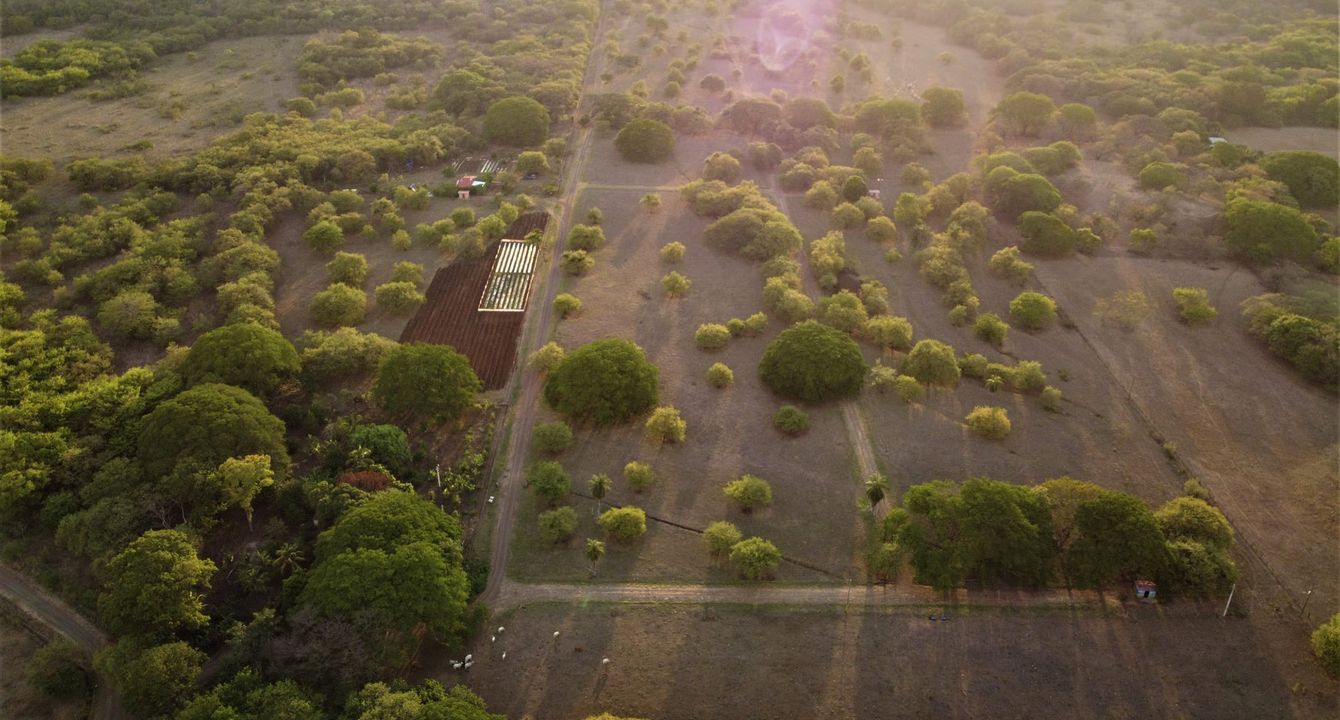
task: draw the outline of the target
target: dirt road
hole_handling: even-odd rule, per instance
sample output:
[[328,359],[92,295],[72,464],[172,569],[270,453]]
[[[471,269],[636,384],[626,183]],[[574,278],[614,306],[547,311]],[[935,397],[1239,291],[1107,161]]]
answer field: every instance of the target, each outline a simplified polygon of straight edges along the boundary
[[[73,641],[91,656],[110,642],[105,634],[85,618],[24,575],[4,564],[0,564],[0,595],[15,605],[23,612],[51,630]],[[94,720],[118,720],[129,717],[121,708],[117,697],[106,678],[99,675],[96,684],[96,692],[90,717]]]

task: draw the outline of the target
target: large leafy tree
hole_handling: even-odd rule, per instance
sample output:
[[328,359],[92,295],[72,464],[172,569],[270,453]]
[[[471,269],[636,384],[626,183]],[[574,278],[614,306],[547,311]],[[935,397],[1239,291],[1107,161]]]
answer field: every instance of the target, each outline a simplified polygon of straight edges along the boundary
[[641,414],[655,406],[658,396],[659,370],[648,361],[642,348],[628,340],[606,339],[587,344],[570,353],[550,371],[544,387],[544,398],[551,407],[572,419],[603,425],[620,422]]
[[1299,151],[1272,152],[1264,157],[1262,165],[1271,178],[1284,183],[1298,202],[1305,207],[1335,207],[1340,201],[1340,164],[1335,157],[1314,152]]
[[1128,579],[1135,575],[1156,576],[1166,567],[1165,538],[1154,515],[1139,499],[1123,493],[1108,491],[1079,505],[1075,512],[1075,526],[1079,536],[1072,545],[1069,558],[1071,579],[1081,585],[1103,586],[1120,579]]
[[443,511],[431,502],[409,492],[390,491],[375,494],[340,517],[334,526],[320,534],[316,542],[315,557],[319,563],[345,552],[361,549],[373,549],[389,552],[402,545],[419,542],[427,543],[438,548],[441,553],[459,562],[461,557],[461,529],[455,517]]
[[964,482],[961,491],[963,514],[961,525],[961,539],[983,582],[995,580],[1016,584],[1042,585],[1049,579],[1053,554],[1051,519],[1045,500],[1027,488],[985,478],[977,478]]
[[738,569],[743,576],[749,579],[762,579],[767,577],[780,563],[782,556],[777,547],[772,543],[762,538],[752,537],[733,544],[729,552],[730,560]]
[[483,121],[483,135],[488,141],[504,145],[519,146],[537,146],[544,142],[549,133],[550,117],[549,111],[538,101],[527,97],[510,97],[495,102],[488,108]]
[[506,720],[505,716],[488,713],[485,702],[463,685],[457,685],[448,690],[435,680],[428,680],[417,686],[401,689],[394,688],[384,683],[370,683],[349,698],[346,709],[347,717],[358,720]]
[[1006,97],[996,106],[995,113],[1009,131],[1024,136],[1035,136],[1047,125],[1056,109],[1054,102],[1047,96],[1021,90]]
[[168,715],[194,691],[206,655],[182,641],[147,646],[132,640],[122,640],[98,654],[96,661],[97,667],[111,678],[125,705],[137,717],[151,718]]
[[448,346],[417,343],[397,346],[388,352],[379,369],[372,395],[383,409],[392,413],[410,413],[446,421],[456,419],[469,407],[481,385],[467,358]]
[[1268,263],[1287,258],[1307,262],[1319,246],[1319,238],[1315,229],[1297,209],[1264,200],[1254,200],[1239,198],[1229,202],[1226,209],[1227,228],[1224,240],[1232,250],[1254,262]]
[[788,398],[810,402],[816,402],[854,395],[859,392],[865,376],[866,366],[858,346],[850,336],[835,328],[812,321],[806,321],[785,330],[769,345],[759,365],[760,378],[773,392]]
[[179,629],[199,628],[209,621],[203,610],[202,593],[207,590],[216,567],[210,560],[200,558],[190,537],[179,530],[150,530],[132,542],[108,563],[105,589],[98,599],[99,613],[109,630],[120,635],[166,636]]
[[201,335],[192,346],[180,368],[183,377],[189,385],[216,382],[239,386],[257,395],[265,395],[273,391],[286,379],[296,376],[301,368],[301,360],[293,345],[278,332],[254,323],[239,323],[218,328]]
[[657,163],[669,158],[673,152],[675,144],[674,132],[668,125],[657,120],[643,118],[630,122],[621,129],[615,139],[616,148],[622,157],[630,162],[645,163]]
[[888,532],[896,538],[898,545],[908,550],[915,573],[915,582],[930,585],[938,590],[948,590],[961,586],[969,564],[963,544],[957,541],[960,531],[963,501],[952,483],[945,480],[911,486],[904,496],[905,513],[890,514],[891,523]]
[[245,390],[229,385],[206,383],[192,388],[161,404],[145,417],[138,437],[138,458],[144,469],[152,477],[164,476],[183,466],[216,467],[229,458],[253,455],[268,455],[277,480],[286,477],[290,460],[284,443],[285,423],[272,415],[261,402]]

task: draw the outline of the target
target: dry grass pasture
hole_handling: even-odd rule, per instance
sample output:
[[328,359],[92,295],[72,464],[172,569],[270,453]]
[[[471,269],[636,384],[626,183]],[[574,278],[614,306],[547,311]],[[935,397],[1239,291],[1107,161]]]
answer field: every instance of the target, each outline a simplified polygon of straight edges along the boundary
[[[1325,718],[1335,706],[1332,684],[1315,665],[1291,659],[1303,649],[1278,623],[1219,618],[1211,613],[1140,607],[1116,614],[951,607],[949,623],[927,621],[931,608],[806,610],[753,606],[591,605],[530,605],[500,618],[507,630],[496,643],[479,645],[468,681],[494,711],[517,717],[571,720],[606,711],[622,716],[680,720],[727,717],[736,719],[989,717],[1006,719],[1048,717],[1095,719],[1154,717],[1219,720],[1289,717]],[[449,671],[436,676],[447,684],[467,678]]]

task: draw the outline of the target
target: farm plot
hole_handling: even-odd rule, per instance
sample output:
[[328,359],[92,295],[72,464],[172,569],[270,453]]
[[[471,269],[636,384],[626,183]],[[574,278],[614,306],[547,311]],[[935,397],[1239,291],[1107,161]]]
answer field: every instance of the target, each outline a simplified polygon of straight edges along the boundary
[[[469,682],[497,713],[569,720],[607,711],[623,716],[677,719],[724,717],[754,720],[778,718],[1017,718],[1040,717],[1094,718],[1175,717],[1193,718],[1324,717],[1335,705],[1335,687],[1314,664],[1281,660],[1305,649],[1273,619],[1223,619],[1204,611],[1173,613],[1161,609],[1133,608],[1126,615],[970,608],[952,612],[950,623],[928,622],[926,609],[906,608],[885,611],[784,609],[752,606],[592,606],[534,605],[516,611],[498,621],[508,629],[497,643],[480,645]],[[449,672],[439,677],[449,684],[458,678]]]
[[[616,480],[608,502],[641,506],[650,515],[700,530],[715,520],[730,519],[747,535],[760,535],[774,541],[785,555],[823,572],[787,563],[778,569],[779,580],[813,581],[851,576],[861,527],[856,505],[860,487],[853,475],[839,409],[834,406],[810,407],[810,432],[790,439],[772,428],[770,417],[782,404],[758,382],[756,367],[767,343],[782,327],[776,321],[761,337],[733,339],[723,351],[707,353],[695,348],[693,336],[698,324],[747,317],[760,309],[762,278],[753,264],[706,247],[700,238],[707,221],[693,216],[675,195],[665,192],[662,212],[647,215],[636,206],[641,191],[587,190],[576,205],[578,218],[592,205],[603,209],[607,245],[596,252],[595,270],[564,288],[583,300],[582,313],[559,324],[556,340],[569,349],[603,337],[624,337],[639,343],[660,369],[661,403],[676,406],[688,424],[687,443],[656,448],[642,440],[640,422],[610,429],[578,429],[576,445],[558,458],[573,478],[574,488],[583,492],[592,473],[606,473]],[[696,533],[658,526],[633,547],[610,546],[597,579],[601,581],[642,580],[730,580],[730,572],[712,567]],[[511,573],[522,579],[586,579],[586,563],[578,547],[541,548],[535,537],[535,507],[522,511]],[[743,473],[757,474],[772,483],[775,499],[769,508],[746,515],[728,507],[721,486]],[[622,479],[622,466],[632,459],[649,463],[660,479],[642,494],[631,493]],[[674,268],[694,282],[686,297],[677,300],[664,297],[658,278]],[[705,371],[717,361],[734,369],[735,384],[721,391],[706,384]],[[660,246],[674,239],[689,246],[682,264],[666,265],[657,257]],[[577,506],[584,519],[576,538],[592,533],[589,500]]]
[[[1125,388],[1193,473],[1207,486],[1240,534],[1260,555],[1296,604],[1308,589],[1316,593],[1311,602],[1331,609],[1340,598],[1340,559],[1335,552],[1335,539],[1340,532],[1340,469],[1334,395],[1304,381],[1248,334],[1238,308],[1242,300],[1267,291],[1253,275],[1230,264],[1221,267],[1129,257],[1107,257],[1038,264],[1038,275],[1092,343],[1116,383]],[[1128,289],[1144,292],[1154,312],[1132,332],[1106,326],[1092,314],[1097,300]],[[1220,317],[1205,327],[1187,327],[1178,320],[1170,291],[1183,285],[1207,288]]]

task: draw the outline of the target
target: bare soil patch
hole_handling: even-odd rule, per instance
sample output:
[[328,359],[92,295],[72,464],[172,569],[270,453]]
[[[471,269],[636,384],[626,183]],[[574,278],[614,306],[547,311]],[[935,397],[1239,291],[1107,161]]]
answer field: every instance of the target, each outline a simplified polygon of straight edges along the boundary
[[476,665],[467,679],[449,671],[438,675],[447,684],[466,679],[496,713],[567,720],[607,711],[623,716],[681,719],[723,716],[748,720],[807,718],[1024,718],[1041,717],[1102,718],[1171,717],[1195,718],[1324,717],[1334,705],[1335,689],[1315,665],[1279,659],[1304,650],[1296,635],[1271,639],[1283,624],[1272,620],[1221,619],[1206,611],[1170,613],[1161,608],[1132,608],[1126,614],[951,608],[949,623],[929,622],[923,608],[806,610],[751,606],[540,606],[525,607],[496,621],[507,629],[496,643],[483,642],[475,651]]
[[1246,145],[1257,150],[1269,152],[1293,150],[1305,150],[1332,156],[1340,157],[1340,132],[1333,128],[1306,127],[1265,128],[1261,127],[1243,127],[1230,130],[1224,136],[1231,142]]

